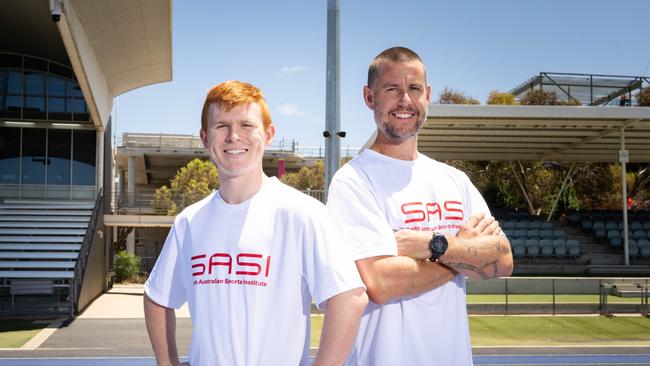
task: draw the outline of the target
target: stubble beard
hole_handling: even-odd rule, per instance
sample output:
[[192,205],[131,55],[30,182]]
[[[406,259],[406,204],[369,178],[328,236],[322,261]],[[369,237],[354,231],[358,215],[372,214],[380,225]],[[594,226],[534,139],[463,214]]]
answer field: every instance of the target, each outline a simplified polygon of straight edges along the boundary
[[402,142],[410,139],[416,136],[421,128],[424,124],[427,116],[422,116],[418,115],[418,119],[416,125],[412,128],[404,129],[400,129],[391,124],[387,116],[385,121],[379,123],[380,131],[390,140],[396,142]]

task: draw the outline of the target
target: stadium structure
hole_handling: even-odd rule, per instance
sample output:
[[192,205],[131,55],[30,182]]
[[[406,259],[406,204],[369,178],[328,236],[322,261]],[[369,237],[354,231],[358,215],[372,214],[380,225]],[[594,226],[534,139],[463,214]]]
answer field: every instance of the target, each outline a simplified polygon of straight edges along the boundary
[[[115,243],[125,237],[127,251],[144,258],[144,271],[152,268],[174,217],[157,214],[151,207],[153,191],[173,177],[177,170],[195,157],[207,157],[197,136],[124,133],[118,141],[112,141],[112,107],[114,98],[125,92],[172,79],[171,1],[69,0],[7,0],[0,15],[0,139],[0,315],[23,313],[78,313],[113,283]],[[555,90],[560,98],[577,100],[583,106],[477,106],[431,105],[419,142],[420,151],[438,160],[504,160],[632,162],[650,163],[650,108],[621,106],[615,101],[625,95],[633,99],[635,91],[647,85],[648,78],[542,73],[513,90],[518,96],[531,89]],[[625,211],[624,207],[618,212],[573,212],[561,221],[547,220],[513,211],[494,209],[512,242],[516,260],[516,274],[617,275],[648,275],[650,260],[650,213]],[[268,175],[278,175],[310,165],[325,155],[323,150],[302,148],[295,143],[276,142],[264,154],[264,169]],[[342,149],[341,156],[354,156],[357,151]],[[322,199],[324,192],[308,192]]]

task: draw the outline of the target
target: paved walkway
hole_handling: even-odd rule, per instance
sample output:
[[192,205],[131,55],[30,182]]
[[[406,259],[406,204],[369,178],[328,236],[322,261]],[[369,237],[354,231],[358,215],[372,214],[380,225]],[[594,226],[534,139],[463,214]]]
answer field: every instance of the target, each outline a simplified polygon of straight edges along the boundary
[[[128,366],[133,365],[155,365],[144,321],[142,301],[143,285],[117,285],[112,289],[99,297],[88,306],[83,313],[73,319],[55,321],[20,349],[0,350],[0,366],[27,365],[31,366],[54,365],[95,365],[99,366],[108,365]],[[475,365],[517,365],[521,364],[536,365],[597,364],[608,365],[646,365],[650,363],[650,347],[474,347]],[[187,355],[191,334],[191,320],[186,306],[177,311],[177,343],[180,355]]]

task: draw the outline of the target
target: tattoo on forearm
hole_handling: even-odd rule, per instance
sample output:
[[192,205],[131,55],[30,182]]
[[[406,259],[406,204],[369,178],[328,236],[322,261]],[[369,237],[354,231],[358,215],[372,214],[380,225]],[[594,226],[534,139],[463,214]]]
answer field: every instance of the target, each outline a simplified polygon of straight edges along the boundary
[[[482,279],[488,279],[492,278],[497,277],[498,273],[498,260],[496,260],[485,264],[481,266],[477,266],[465,263],[454,262],[450,262],[444,263],[456,270],[462,271],[466,271],[474,273],[478,275]],[[488,271],[491,267],[491,273],[488,273]]]

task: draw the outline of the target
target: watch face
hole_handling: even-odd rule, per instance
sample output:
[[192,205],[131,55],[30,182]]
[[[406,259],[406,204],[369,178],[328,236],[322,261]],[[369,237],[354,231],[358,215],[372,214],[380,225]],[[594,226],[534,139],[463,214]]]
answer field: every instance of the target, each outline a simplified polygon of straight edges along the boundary
[[436,252],[440,253],[444,253],[446,251],[448,244],[446,238],[442,235],[436,235],[433,239],[433,248]]

